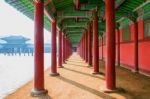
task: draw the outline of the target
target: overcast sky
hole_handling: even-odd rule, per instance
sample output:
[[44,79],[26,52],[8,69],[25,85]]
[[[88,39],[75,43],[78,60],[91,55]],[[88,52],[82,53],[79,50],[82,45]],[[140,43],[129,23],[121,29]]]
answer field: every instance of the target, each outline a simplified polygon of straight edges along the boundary
[[[30,19],[18,11],[8,4],[7,3],[6,4],[4,0],[0,0],[0,36],[18,35],[21,35],[31,39],[30,43],[31,41],[33,44],[34,39],[33,41],[34,31],[34,22]],[[50,36],[51,32],[50,34],[47,30],[44,30],[44,38],[46,43],[50,43],[51,35]]]

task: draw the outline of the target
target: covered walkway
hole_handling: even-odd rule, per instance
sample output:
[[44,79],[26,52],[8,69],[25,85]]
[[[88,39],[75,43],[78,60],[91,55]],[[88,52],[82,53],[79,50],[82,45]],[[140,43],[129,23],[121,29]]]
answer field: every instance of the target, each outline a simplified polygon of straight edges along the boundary
[[[32,87],[31,95],[34,97],[38,96],[47,95],[47,94],[53,98],[70,99],[86,99],[107,98],[118,97],[119,99],[124,98],[140,99],[150,97],[148,94],[150,90],[148,82],[149,82],[149,78],[147,78],[136,73],[141,73],[146,75],[150,75],[150,63],[149,59],[150,55],[150,20],[150,0],[4,0],[8,3],[30,18],[34,20],[35,24],[34,39],[34,77],[33,88],[31,83],[24,88],[19,89],[18,94],[14,95],[11,99],[18,97],[22,99],[25,95],[29,97],[24,97],[26,99],[30,98],[29,91]],[[50,78],[48,72],[44,75],[44,60],[43,56],[44,50],[44,44],[43,29],[45,28],[51,32],[51,61]],[[135,73],[133,74],[122,68],[116,68],[115,63],[119,66],[124,66],[131,69]],[[101,92],[103,91],[116,92],[109,94],[111,97]],[[98,63],[100,59],[104,60],[106,65]],[[77,52],[78,55],[74,54],[71,58],[72,52]],[[106,66],[105,72],[104,74],[104,69],[98,69]],[[57,61],[57,53],[58,55],[58,64]],[[57,41],[57,34],[58,36],[58,44]],[[47,79],[44,81],[44,76]],[[93,68],[86,68],[90,66]],[[68,62],[66,60],[69,58]],[[57,71],[57,66],[59,68]]]
[[101,74],[97,75],[93,75],[91,74],[92,70],[92,67],[89,67],[87,63],[76,53],[73,53],[71,57],[66,61],[66,64],[63,64],[64,68],[59,68],[58,71],[61,75],[56,77],[49,76],[49,68],[45,73],[45,86],[48,91],[48,95],[44,96],[36,97],[31,97],[30,95],[30,91],[32,88],[32,81],[28,83],[19,89],[15,92],[6,97],[6,99],[104,99],[116,99],[114,98],[121,99],[148,99],[149,96],[150,98],[150,82],[150,78],[147,77],[142,75],[133,73],[121,67],[117,66],[116,67],[116,79],[118,91],[110,93],[105,93],[101,90],[105,87],[105,69],[104,62],[99,61],[100,65],[99,71],[100,69]]

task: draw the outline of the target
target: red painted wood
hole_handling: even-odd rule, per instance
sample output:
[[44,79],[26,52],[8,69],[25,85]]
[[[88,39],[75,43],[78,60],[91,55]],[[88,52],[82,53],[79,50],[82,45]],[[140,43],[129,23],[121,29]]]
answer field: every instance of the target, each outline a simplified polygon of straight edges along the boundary
[[138,25],[138,38],[139,40],[143,40],[144,38],[144,21],[143,20],[139,20]]
[[145,38],[144,35],[144,21],[143,20],[139,20],[138,25],[139,40],[139,68],[140,72],[141,72],[145,74],[150,76],[150,60],[149,62],[150,56],[150,39]]
[[129,65],[131,68],[134,68],[134,43],[133,42],[131,43],[121,43],[120,46],[120,60],[121,64]]
[[66,41],[66,46],[67,44],[66,48],[67,46],[68,51],[66,51],[66,56],[67,54],[66,59],[68,59],[68,54],[69,50],[68,43],[68,38]]
[[[100,44],[99,49],[99,59],[102,60],[102,46]],[[101,43],[101,42],[100,41],[100,43]]]
[[85,46],[84,35],[83,36],[83,58],[85,61]]
[[43,2],[39,3],[34,2],[36,3],[34,3],[35,7],[35,11],[34,13],[35,17],[34,21],[35,19],[34,23],[35,21],[35,28],[34,43],[35,43],[34,46],[34,89],[39,90],[43,90],[44,88],[44,39],[43,34],[44,36],[43,32],[44,24],[43,26],[44,22],[43,18],[44,16],[44,7]]
[[82,43],[83,43],[81,38],[81,58],[83,59],[83,44]]
[[67,52],[68,48],[68,39],[66,37],[66,50],[67,48],[66,53],[66,61],[68,57],[68,50]]
[[75,0],[75,9],[78,10],[79,8],[79,0]]
[[93,61],[94,73],[98,73],[99,71],[99,46],[98,42],[99,44],[98,37],[98,23],[97,10],[94,10],[94,14],[93,25]]
[[[65,45],[67,46],[65,46],[67,50],[68,50],[67,39],[66,37],[65,39]],[[65,54],[66,52],[65,57],[65,61],[67,58],[68,51],[65,50]]]
[[86,52],[85,49],[86,51],[86,47],[85,44],[86,46],[85,38],[85,34],[84,32],[83,41],[83,52],[84,58],[83,58],[85,61],[86,57]]
[[66,39],[66,53],[65,51],[66,55],[66,61],[68,57],[68,47],[67,36]]
[[58,66],[62,66],[62,32],[61,29],[58,33]]
[[64,64],[65,62],[65,40],[64,33],[62,37],[63,37],[62,40],[63,38],[62,44],[63,42],[62,46],[63,44],[62,51],[63,49],[62,53],[63,51],[62,58]]
[[81,37],[80,46],[80,55],[82,59],[82,39]]
[[136,24],[131,24],[130,27],[130,31],[131,41],[134,41],[135,36],[134,38],[135,35],[134,34],[135,29],[134,26]]
[[117,42],[117,53],[116,51],[117,55],[117,62],[118,64],[116,65],[120,66],[120,31],[121,30],[117,29],[117,39],[118,37]]
[[82,57],[82,37],[81,39],[80,45],[80,49],[81,59]]
[[[99,59],[102,60],[102,45],[100,45],[99,48]],[[101,42],[102,41],[98,42],[101,43]]]
[[91,24],[88,28],[88,64],[91,65],[92,65],[92,49],[91,42],[92,44],[91,37]]
[[139,42],[139,70],[144,73],[150,76],[150,59],[149,61],[150,57],[150,41],[145,41],[147,42]]
[[105,1],[106,5],[106,51],[107,55],[106,64],[106,87],[109,89],[115,89],[116,87],[116,82],[115,67],[115,0],[107,0]]
[[85,63],[86,61],[86,50],[87,52],[86,47],[86,43],[87,45],[86,38],[86,31],[85,33],[84,41],[85,43]]
[[83,40],[83,36],[82,38],[82,57],[84,60],[84,45],[83,42],[84,44]]
[[51,27],[52,25],[51,31],[52,35],[51,38],[52,36],[51,41],[51,73],[57,73],[57,59],[56,55],[57,51],[56,48],[57,50],[56,46],[57,48],[56,43],[56,22],[54,21],[55,22],[51,22]]
[[[102,53],[103,52],[103,60],[106,61],[106,45],[101,46],[99,48],[99,52]],[[102,57],[101,55],[100,53],[100,57]],[[116,46],[117,46],[117,45],[116,44]],[[102,49],[103,47],[103,50]],[[117,50],[117,49],[116,48],[116,50]]]
[[135,22],[134,25],[134,52],[135,50],[134,63],[135,69],[133,70],[138,71],[139,71],[138,57],[138,22]]
[[123,42],[123,29],[120,29],[120,42]]
[[86,40],[85,38],[86,46],[86,62],[88,62],[88,31],[86,31]]
[[102,36],[102,59],[103,61],[104,54],[104,50],[103,45],[104,47],[104,40]]
[[86,39],[86,34],[85,32],[84,39],[84,59],[86,62],[86,42],[87,44]]
[[[138,47],[139,49],[138,53],[139,59],[138,58],[139,63],[138,61],[139,67],[139,71],[147,75],[150,75],[150,64],[149,66],[150,62],[149,60],[150,50],[150,40],[145,40],[144,35],[144,24],[143,20],[139,20],[138,23],[138,36],[139,40],[138,43],[139,43]],[[121,41],[120,46],[120,62],[123,67],[131,69],[135,69],[135,62],[134,64],[135,58],[135,49],[134,45],[135,46],[134,40],[135,36],[134,38],[135,31],[134,24],[131,24],[130,28],[131,36],[131,41],[126,43],[125,44],[122,40],[122,34],[123,32],[121,28],[120,31],[120,43]],[[105,45],[103,46],[104,50],[104,56],[106,60],[106,47]],[[116,45],[116,48],[119,46],[117,45]],[[116,49],[116,52],[117,52],[119,51]],[[118,56],[118,54],[116,53],[116,56]],[[98,48],[100,49],[103,47]]]
[[101,37],[101,39],[99,49],[99,59],[103,60],[104,54],[104,50],[103,45],[104,47],[103,42],[103,37]]
[[66,61],[66,37],[64,37],[64,61]]

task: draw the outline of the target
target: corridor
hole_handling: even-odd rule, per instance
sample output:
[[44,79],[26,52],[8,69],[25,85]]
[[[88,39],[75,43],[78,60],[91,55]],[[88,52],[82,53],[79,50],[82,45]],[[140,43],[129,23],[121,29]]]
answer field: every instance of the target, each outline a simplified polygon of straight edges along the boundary
[[30,91],[32,88],[33,81],[30,82],[25,85],[17,90],[17,91],[7,96],[6,99],[148,99],[149,96],[150,98],[150,82],[150,78],[147,77],[143,75],[133,73],[130,71],[121,67],[116,67],[116,85],[118,89],[116,92],[109,93],[105,93],[104,94],[103,89],[105,86],[105,69],[104,62],[100,62],[99,66],[100,74],[94,75],[92,73],[92,67],[89,67],[87,63],[85,63],[77,53],[73,53],[71,57],[66,61],[66,64],[63,64],[64,68],[59,68],[58,71],[61,75],[56,77],[49,76],[50,70],[49,68],[45,73],[45,86],[48,91],[48,95],[47,96],[35,97],[31,97],[30,95]]

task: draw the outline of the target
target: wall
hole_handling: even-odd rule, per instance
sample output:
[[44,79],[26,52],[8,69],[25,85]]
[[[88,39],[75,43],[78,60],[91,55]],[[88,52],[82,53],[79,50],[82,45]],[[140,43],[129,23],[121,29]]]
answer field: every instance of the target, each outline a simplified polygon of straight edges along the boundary
[[139,36],[139,66],[140,72],[146,74],[146,75],[150,75],[150,59],[149,61],[150,57],[150,39],[149,38],[145,38],[144,35],[144,21],[143,20],[139,20],[138,26]]
[[141,41],[139,44],[139,66],[140,72],[144,73],[145,74],[150,75],[150,41]]
[[127,66],[128,68],[132,68],[133,70],[134,66],[134,43],[121,43],[120,46],[120,63]]
[[[138,31],[139,49],[138,53],[139,55],[139,69],[140,73],[142,73],[146,75],[150,76],[150,38],[144,38],[144,22],[143,20],[139,20],[138,23]],[[134,44],[134,36],[135,32],[134,27],[135,24],[131,24],[130,27],[130,32],[131,36],[130,34],[131,40],[128,42],[123,42],[122,37],[123,30],[121,28],[120,31],[120,62],[122,66],[129,69],[133,69],[135,68],[134,61],[134,53],[135,55],[134,49],[135,51]],[[106,47],[107,46],[103,45],[103,55],[105,59],[106,57]],[[116,62],[118,61],[117,59],[118,53],[117,55],[118,49],[117,39],[116,42]],[[101,57],[102,54],[102,46],[99,47],[100,54],[99,54],[101,59],[102,55]],[[116,40],[117,38],[118,39],[117,37],[116,35]]]

